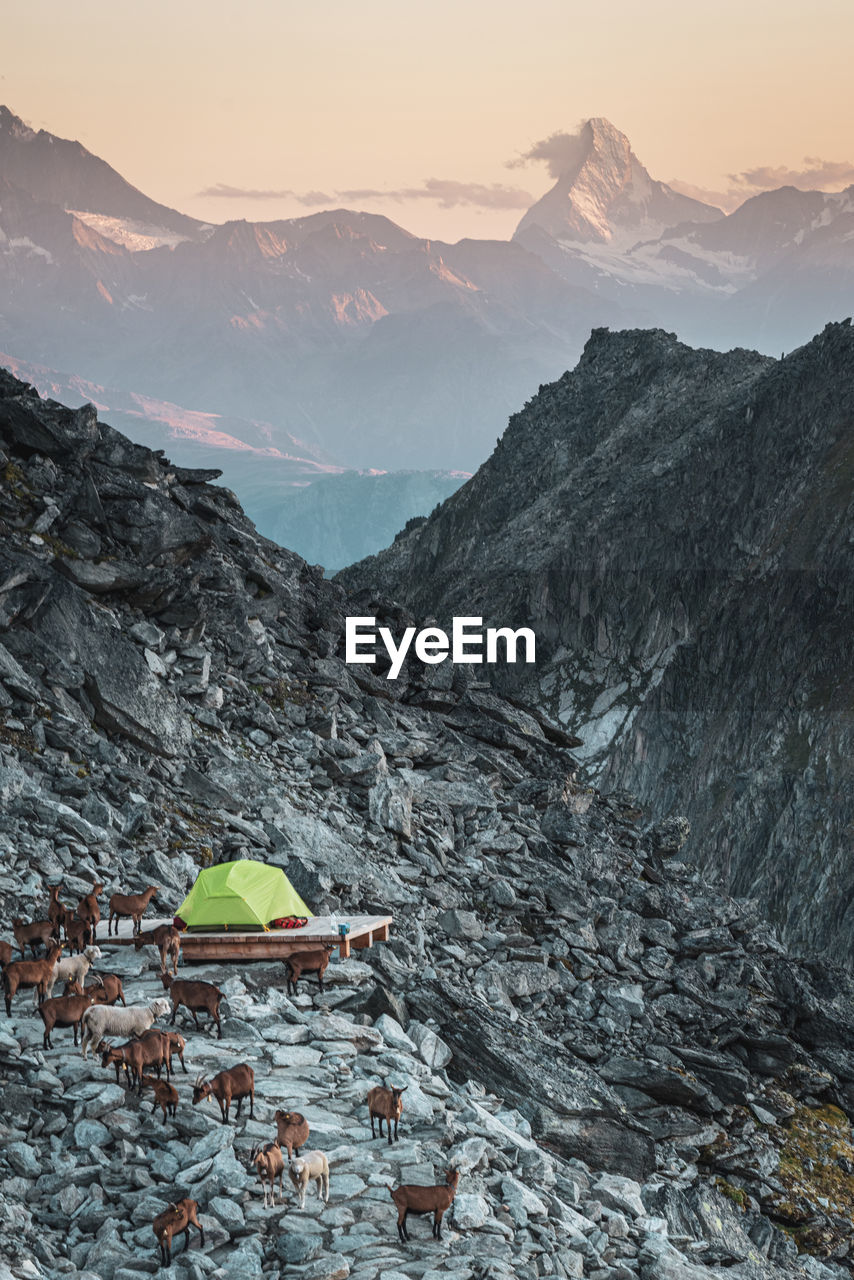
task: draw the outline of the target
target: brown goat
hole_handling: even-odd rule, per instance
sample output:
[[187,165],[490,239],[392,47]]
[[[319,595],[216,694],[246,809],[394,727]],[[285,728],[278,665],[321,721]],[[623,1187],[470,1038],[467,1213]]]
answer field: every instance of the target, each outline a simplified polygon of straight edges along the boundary
[[96,942],[97,926],[101,918],[100,908],[97,900],[99,895],[103,891],[104,885],[99,882],[95,882],[90,893],[80,900],[76,909],[76,914],[79,919],[90,926],[92,942]]
[[172,1252],[171,1248],[173,1237],[183,1232],[185,1236],[185,1247],[189,1248],[190,1225],[196,1226],[200,1235],[200,1245],[204,1247],[204,1232],[198,1218],[199,1203],[187,1197],[177,1202],[170,1204],[167,1209],[156,1217],[151,1225],[159,1245],[161,1266],[171,1265]]
[[[93,1003],[100,1004],[114,1005],[120,1000],[122,1004],[126,1006],[126,1001],[124,996],[122,980],[117,974],[94,974],[94,981],[84,987],[84,993],[92,995]],[[67,982],[64,992],[66,995],[71,994],[71,988],[76,984]]]
[[372,1138],[376,1136],[373,1119],[378,1118],[379,1124],[379,1137],[383,1137],[383,1120],[387,1123],[388,1144],[392,1145],[392,1121],[394,1125],[394,1141],[398,1141],[398,1124],[403,1110],[402,1093],[406,1091],[407,1085],[401,1088],[377,1086],[369,1091],[367,1098],[372,1134]]
[[40,960],[30,960],[12,961],[4,969],[2,975],[7,1016],[11,1016],[11,1000],[19,988],[36,988],[40,1001],[45,997],[47,984],[51,977],[55,965],[61,954],[63,944],[57,943],[52,946],[46,957]]
[[268,1208],[267,1195],[267,1189],[268,1183],[270,1188],[270,1208],[275,1207],[275,1184],[278,1180],[280,1195],[280,1201],[284,1201],[283,1190],[284,1161],[280,1144],[278,1140],[253,1150],[252,1159],[264,1192],[264,1208]]
[[113,1065],[115,1069],[116,1077],[116,1083],[120,1084],[120,1074],[122,1070],[126,1070],[126,1064],[122,1046],[114,1047],[108,1041],[103,1041],[101,1045],[101,1064],[103,1068]]
[[131,1090],[136,1087],[138,1094],[142,1092],[142,1081],[145,1068],[152,1067],[156,1069],[159,1078],[161,1069],[165,1067],[168,1080],[171,1068],[171,1047],[164,1033],[151,1030],[142,1036],[133,1039],[120,1046],[113,1047],[106,1040],[102,1044],[102,1066],[108,1066],[111,1062],[116,1066],[117,1082],[119,1077],[119,1069],[122,1064],[130,1081]]
[[398,1229],[399,1239],[402,1243],[410,1240],[407,1228],[407,1218],[410,1213],[414,1215],[433,1214],[432,1236],[437,1240],[442,1240],[441,1229],[442,1218],[454,1199],[460,1175],[459,1169],[447,1169],[446,1184],[428,1187],[411,1184],[401,1185],[395,1189],[387,1188],[398,1210]]
[[43,1042],[43,1048],[51,1048],[51,1032],[55,1026],[66,1027],[73,1027],[75,1048],[78,1044],[78,1039],[83,1012],[93,1001],[91,995],[81,991],[79,984],[73,983],[77,993],[45,999],[40,1003],[38,1010],[45,1027]]
[[[186,1046],[186,1042],[183,1036],[177,1031],[167,1031],[162,1034],[165,1034],[170,1044],[171,1050],[171,1054],[177,1054],[184,1073],[188,1074],[184,1059],[184,1054]],[[170,1072],[172,1069],[170,1055]]]
[[20,918],[14,918],[12,922],[14,936],[23,958],[26,958],[26,948],[28,944],[35,959],[37,955],[38,947],[43,946],[47,951],[54,934],[54,925],[50,920],[36,921],[29,923]]
[[88,923],[76,917],[72,910],[66,908],[64,922],[65,934],[69,949],[69,954],[82,953],[92,942],[92,931]]
[[297,984],[304,973],[317,972],[320,991],[324,992],[323,976],[329,964],[334,944],[325,944],[322,946],[292,953],[284,958],[283,962],[288,972],[286,987],[288,994],[296,995],[298,989]]
[[59,893],[62,885],[49,886],[49,892],[50,896],[48,910],[48,919],[54,927],[54,933],[60,937],[60,930],[64,925],[66,911],[66,907],[59,900]]
[[133,923],[132,933],[136,936],[141,930],[141,920],[152,899],[158,895],[159,886],[148,886],[142,893],[129,895],[114,892],[109,901],[108,938],[112,931],[112,922],[116,920],[116,936],[118,936],[118,920],[131,917]]
[[159,1104],[162,1110],[162,1123],[165,1124],[167,1119],[167,1113],[174,1118],[179,1100],[178,1091],[167,1081],[155,1079],[150,1076],[144,1076],[142,1082],[143,1086],[148,1086],[152,1088],[154,1095],[154,1100],[152,1108],[152,1115]]
[[307,1119],[301,1113],[288,1111],[277,1110],[274,1117],[277,1125],[277,1136],[279,1144],[287,1150],[289,1161],[293,1159],[294,1153],[299,1157],[299,1149],[307,1143],[309,1137],[310,1129]]
[[0,967],[4,967],[10,963],[12,959],[13,949],[10,943],[6,941],[0,941]]
[[161,981],[164,988],[168,991],[172,1001],[173,1009],[170,1025],[174,1024],[177,1011],[181,1005],[186,1007],[193,1018],[196,1029],[201,1030],[196,1013],[206,1011],[218,1027],[218,1036],[222,1039],[222,1028],[220,1019],[219,1006],[224,994],[214,984],[199,980],[179,980],[166,972],[161,972]]
[[166,972],[171,959],[173,976],[177,975],[178,961],[181,948],[181,935],[179,930],[172,925],[160,925],[153,929],[138,932],[134,939],[134,946],[138,950],[145,945],[156,945],[160,951],[161,965],[161,972]]
[[[182,1056],[186,1043],[182,1037],[178,1036],[176,1032],[165,1031],[152,1027],[141,1034],[138,1038],[143,1041],[156,1039],[163,1049],[167,1078],[172,1075],[172,1055],[176,1050],[176,1036],[180,1043],[179,1056]],[[184,1066],[185,1074],[187,1068]],[[158,1078],[160,1073],[158,1067]]]
[[243,1099],[248,1096],[250,1100],[250,1118],[254,1118],[254,1071],[249,1065],[244,1063],[230,1069],[221,1071],[208,1082],[203,1075],[198,1076],[194,1084],[192,1102],[194,1107],[208,1097],[214,1097],[219,1104],[223,1125],[228,1121],[231,1102],[237,1102],[236,1118],[239,1118]]

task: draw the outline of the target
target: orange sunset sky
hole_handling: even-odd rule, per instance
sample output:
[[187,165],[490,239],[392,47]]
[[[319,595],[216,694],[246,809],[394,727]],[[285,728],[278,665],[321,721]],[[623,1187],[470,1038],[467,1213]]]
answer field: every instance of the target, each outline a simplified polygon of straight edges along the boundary
[[848,0],[715,0],[604,0],[596,5],[569,0],[463,1],[329,0],[316,5],[280,0],[150,0],[143,4],[97,0],[5,0],[1,100],[35,128],[78,139],[154,198],[207,220],[284,218],[341,205],[384,213],[418,234],[440,239],[510,236],[523,210],[554,181],[542,159],[507,167],[557,131],[573,132],[581,119],[602,114],[625,132],[651,175],[730,206],[756,191],[786,182],[835,190],[854,182],[854,96],[850,68],[854,42],[854,5]]

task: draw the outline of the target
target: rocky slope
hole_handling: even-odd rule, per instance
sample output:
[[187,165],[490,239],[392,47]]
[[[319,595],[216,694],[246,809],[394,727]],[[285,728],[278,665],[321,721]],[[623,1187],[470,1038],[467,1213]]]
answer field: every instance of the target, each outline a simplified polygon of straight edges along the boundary
[[[176,907],[200,863],[247,855],[279,863],[318,911],[392,910],[393,941],[330,969],[330,991],[286,997],[281,967],[263,963],[212,972],[229,997],[223,1041],[187,1029],[189,1072],[248,1059],[259,1076],[256,1116],[226,1128],[190,1102],[184,1077],[177,1119],[166,1124],[73,1051],[67,1031],[43,1051],[41,1024],[21,996],[0,1028],[0,1251],[14,1276],[126,1280],[155,1270],[151,1217],[185,1192],[200,1201],[207,1244],[180,1253],[171,1273],[194,1280],[283,1274],[310,1280],[454,1274],[460,1279],[590,1276],[597,1280],[710,1280],[724,1265],[734,1280],[797,1276],[833,1280],[847,1274],[852,1243],[854,1046],[851,981],[829,965],[794,963],[751,902],[722,896],[685,865],[664,861],[684,843],[688,825],[680,818],[648,826],[632,795],[581,786],[567,734],[446,666],[411,670],[394,685],[340,661],[344,593],[294,556],[258,536],[230,493],[126,440],[85,409],[69,411],[0,374],[0,919],[41,913],[52,882],[72,901],[97,877],[111,890],[159,883],[164,907]],[[330,1205],[264,1213],[245,1165],[253,1143],[271,1136],[277,1106],[299,1106],[333,1165]],[[442,1243],[416,1221],[410,1245],[398,1245],[386,1183],[400,1179],[428,1183],[450,1164],[464,1172]],[[370,1082],[408,1083],[401,1144],[370,1142],[363,1099]],[[159,989],[149,955],[107,950],[101,966],[123,971],[131,1000]],[[393,606],[380,606],[389,625],[407,621]]]
[[779,363],[751,352],[693,351],[662,332],[594,333],[577,368],[538,394],[513,420],[487,464],[434,515],[379,556],[343,574],[346,586],[384,590],[422,616],[482,613],[492,625],[533,625],[539,638],[537,671],[496,667],[496,678],[550,710],[585,740],[580,753],[596,778],[635,790],[657,815],[686,812],[695,832],[692,854],[704,867],[720,871],[733,892],[756,894],[797,947],[849,959],[854,881],[847,851],[852,817],[850,684],[854,673],[847,633],[854,586],[851,543],[854,333],[841,323]]
[[[468,478],[467,472],[405,472],[365,473],[343,470],[321,452],[273,427],[271,423],[198,412],[132,392],[128,393],[20,360],[0,350],[0,366],[34,386],[40,394],[74,408],[92,402],[105,419],[143,446],[164,449],[180,467],[220,470],[222,481],[239,495],[243,508],[263,535],[296,551],[304,559],[333,572],[386,546],[410,519],[424,516]],[[314,492],[314,481],[334,479]]]

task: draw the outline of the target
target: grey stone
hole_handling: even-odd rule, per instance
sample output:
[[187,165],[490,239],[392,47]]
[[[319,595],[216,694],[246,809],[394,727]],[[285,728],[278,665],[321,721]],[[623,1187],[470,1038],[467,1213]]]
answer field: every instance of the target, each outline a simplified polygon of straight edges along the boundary
[[350,1265],[347,1259],[341,1254],[332,1252],[323,1257],[307,1263],[301,1270],[299,1274],[302,1280],[346,1280],[350,1273]]
[[452,1219],[455,1225],[463,1229],[476,1229],[482,1227],[490,1218],[491,1214],[488,1202],[482,1194],[458,1192],[455,1197],[452,1209]]
[[642,986],[638,983],[630,983],[615,987],[607,987],[603,992],[605,999],[613,1008],[626,1014],[632,1018],[642,1017],[645,1011],[645,1005]]
[[14,1171],[24,1177],[36,1177],[43,1170],[37,1153],[32,1146],[25,1142],[12,1142],[5,1149],[5,1156]]
[[105,1147],[110,1141],[111,1136],[108,1128],[97,1120],[85,1119],[79,1121],[74,1127],[74,1140],[77,1147],[84,1149],[89,1149],[93,1147]]
[[455,910],[443,912],[439,919],[439,924],[450,936],[470,941],[479,941],[483,936],[483,927],[474,912]]
[[434,1070],[440,1070],[449,1064],[453,1056],[452,1050],[431,1028],[411,1020],[407,1031],[418,1048],[420,1055],[426,1064]]
[[591,1186],[591,1194],[611,1209],[628,1213],[634,1217],[642,1216],[646,1212],[641,1196],[641,1185],[632,1179],[609,1173],[602,1173]]
[[407,1033],[402,1029],[397,1021],[387,1014],[383,1013],[374,1020],[374,1028],[380,1032],[385,1042],[395,1048],[407,1052],[412,1052],[416,1051],[416,1045]]

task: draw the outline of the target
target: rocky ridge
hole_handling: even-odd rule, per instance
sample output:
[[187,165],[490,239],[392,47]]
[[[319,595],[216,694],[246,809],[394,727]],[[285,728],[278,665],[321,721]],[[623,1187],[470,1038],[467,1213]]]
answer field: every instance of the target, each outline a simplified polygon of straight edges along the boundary
[[830,326],[810,343],[779,362],[753,352],[693,350],[662,331],[594,332],[576,369],[544,388],[516,415],[490,458],[468,484],[380,555],[338,577],[351,591],[384,592],[422,617],[482,614],[489,625],[532,625],[539,639],[537,668],[492,667],[499,685],[550,711],[585,741],[579,751],[593,780],[635,791],[656,816],[684,812],[695,831],[691,855],[739,894],[755,894],[795,947],[849,961],[854,933],[854,878],[847,851],[854,796],[848,763],[853,745],[847,691],[854,677],[848,633],[854,590],[851,543],[854,334],[848,322]]
[[[708,1280],[724,1264],[734,1280],[805,1274],[821,1280],[847,1275],[853,1210],[854,1024],[851,981],[829,965],[795,963],[751,901],[729,899],[671,857],[687,839],[684,819],[646,824],[632,794],[581,785],[568,733],[446,666],[408,672],[394,685],[340,660],[345,595],[295,556],[260,538],[213,473],[184,470],[126,440],[85,409],[69,411],[0,374],[0,919],[41,913],[49,883],[62,882],[68,900],[103,879],[106,892],[157,882],[173,908],[204,862],[249,855],[279,864],[317,911],[392,910],[393,941],[329,970],[330,991],[287,998],[281,968],[264,964],[199,972],[223,984],[228,1000],[223,1041],[187,1030],[189,1070],[247,1059],[259,1075],[257,1118],[224,1128],[183,1094],[176,1121],[165,1124],[72,1051],[67,1031],[43,1052],[40,1023],[20,996],[0,1028],[0,1249],[15,1276],[130,1278],[157,1269],[149,1220],[179,1193],[200,1200],[208,1243],[177,1255],[175,1276],[424,1277],[588,1277],[603,1280]],[[270,1137],[275,1106],[300,1107],[332,1164],[330,1206],[264,1214],[244,1164],[253,1142]],[[398,1246],[386,1182],[439,1180],[448,1163],[464,1171],[443,1243],[416,1222],[411,1245]],[[371,1143],[363,1101],[369,1082],[409,1082],[400,1144]],[[101,963],[124,973],[129,997],[140,1001],[159,989],[150,955],[119,951]],[[385,603],[382,618],[397,628],[407,615]]]

